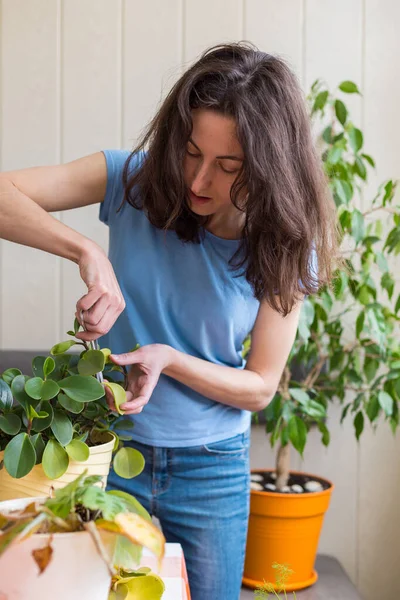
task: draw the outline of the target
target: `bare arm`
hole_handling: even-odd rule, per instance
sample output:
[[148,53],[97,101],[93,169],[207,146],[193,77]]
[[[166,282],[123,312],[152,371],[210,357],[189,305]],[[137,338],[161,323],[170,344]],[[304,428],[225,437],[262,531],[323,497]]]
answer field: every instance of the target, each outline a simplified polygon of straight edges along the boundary
[[102,202],[105,194],[107,179],[107,169],[104,155],[99,152],[66,164],[46,167],[38,167],[7,172],[0,174],[0,237],[10,241],[37,248],[73,261],[79,265],[81,276],[88,288],[88,293],[77,302],[77,311],[83,310],[87,311],[85,318],[89,332],[81,335],[82,339],[93,339],[109,330],[125,305],[111,265],[103,250],[94,242],[63,224],[48,213],[65,210]]
[[262,301],[252,334],[251,352],[245,370],[215,364],[189,355],[162,344],[153,344],[144,346],[133,352],[110,357],[115,363],[122,365],[136,364],[140,371],[132,369],[129,376],[129,390],[127,394],[128,402],[121,407],[130,415],[140,412],[149,400],[161,372],[188,386],[203,395],[223,404],[251,411],[259,411],[266,407],[276,393],[284,367],[295,339],[302,302],[298,303],[288,316],[284,318],[270,307],[266,302]]

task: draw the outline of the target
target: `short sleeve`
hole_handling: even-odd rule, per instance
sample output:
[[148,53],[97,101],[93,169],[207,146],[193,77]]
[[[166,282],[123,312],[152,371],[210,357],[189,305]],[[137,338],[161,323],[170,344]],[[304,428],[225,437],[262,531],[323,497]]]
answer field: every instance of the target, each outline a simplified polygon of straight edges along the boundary
[[[112,150],[102,150],[106,160],[107,172],[107,180],[106,191],[104,199],[100,206],[99,217],[102,222],[110,226],[124,198],[124,190],[122,177],[125,164],[132,153],[128,150],[121,150],[116,149]],[[143,153],[137,153],[130,159],[130,171],[134,171],[142,162],[144,157]]]

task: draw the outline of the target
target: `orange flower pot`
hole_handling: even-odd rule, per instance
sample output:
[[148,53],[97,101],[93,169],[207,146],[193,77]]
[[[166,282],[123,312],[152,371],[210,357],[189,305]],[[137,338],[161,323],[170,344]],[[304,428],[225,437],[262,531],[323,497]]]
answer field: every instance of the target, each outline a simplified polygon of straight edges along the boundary
[[[332,491],[335,486],[329,481],[315,475],[315,479],[325,481],[330,487],[324,491],[313,493],[281,493],[251,490],[249,527],[248,532],[243,584],[251,588],[255,588],[264,584],[264,582],[275,583],[275,571],[272,567],[273,563],[289,566],[294,572],[287,580],[286,591],[293,591],[305,588],[315,583],[318,577],[314,567],[320,534],[322,527],[324,515],[328,508]],[[313,475],[292,471],[297,475],[305,475],[313,479]],[[273,471],[269,470],[261,471],[257,468],[256,473]]]

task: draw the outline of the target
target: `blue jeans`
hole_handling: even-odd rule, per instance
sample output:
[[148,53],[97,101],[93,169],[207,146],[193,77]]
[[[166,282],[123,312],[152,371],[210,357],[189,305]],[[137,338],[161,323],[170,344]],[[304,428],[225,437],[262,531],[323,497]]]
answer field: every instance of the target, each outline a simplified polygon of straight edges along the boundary
[[184,552],[190,585],[192,600],[239,600],[243,569],[249,509],[249,431],[225,440],[195,447],[175,448],[154,447],[135,442],[125,443],[139,450],[145,457],[145,469],[139,476],[131,480],[121,478],[111,471],[108,481],[109,488],[119,489],[134,495],[150,513],[158,518],[167,541],[181,544]]

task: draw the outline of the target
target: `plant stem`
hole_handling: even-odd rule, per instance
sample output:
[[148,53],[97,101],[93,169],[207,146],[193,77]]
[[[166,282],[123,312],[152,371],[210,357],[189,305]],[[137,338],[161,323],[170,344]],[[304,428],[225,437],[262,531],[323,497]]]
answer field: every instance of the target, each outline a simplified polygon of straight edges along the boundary
[[124,387],[125,391],[127,389],[128,381],[128,373],[127,369],[125,365],[122,365],[122,367],[124,375]]

